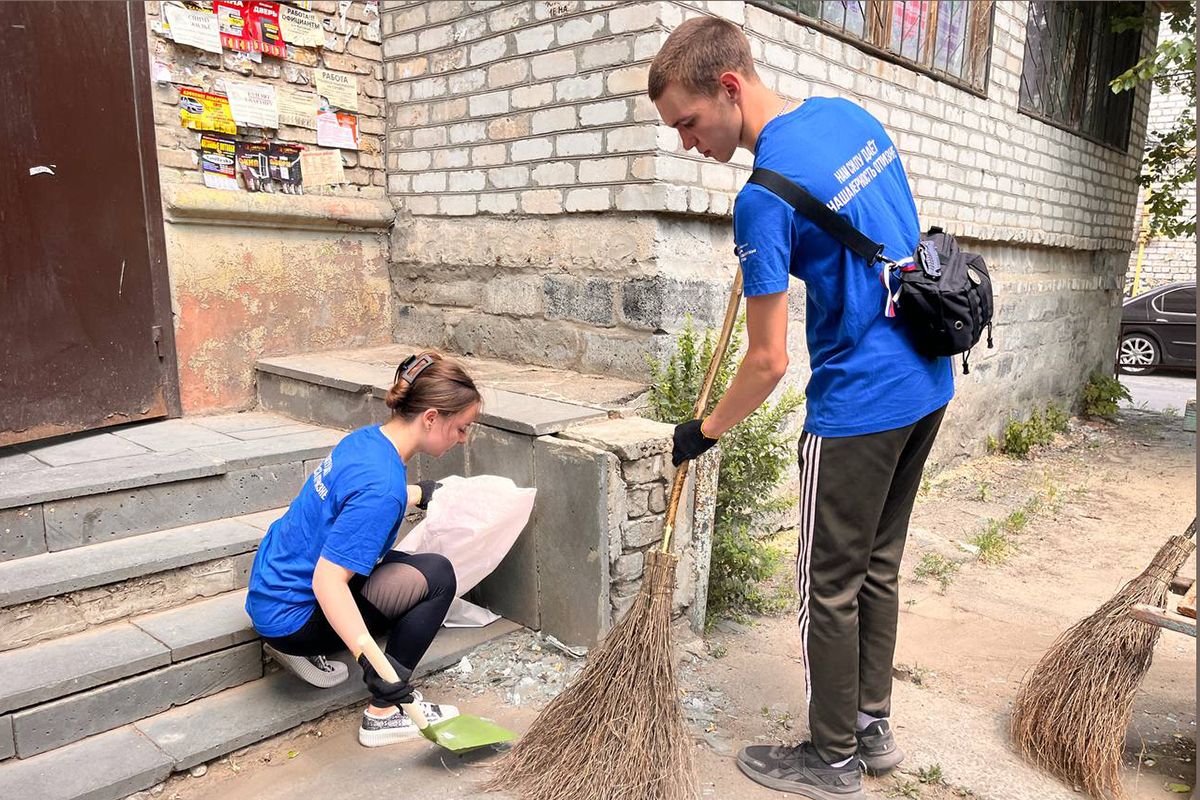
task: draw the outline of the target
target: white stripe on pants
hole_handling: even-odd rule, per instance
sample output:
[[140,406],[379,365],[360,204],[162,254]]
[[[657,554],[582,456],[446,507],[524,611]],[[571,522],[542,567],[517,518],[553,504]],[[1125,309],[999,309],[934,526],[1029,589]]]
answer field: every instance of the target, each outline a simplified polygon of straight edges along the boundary
[[800,502],[798,548],[796,568],[797,590],[800,605],[798,621],[802,650],[802,657],[805,674],[806,701],[811,701],[812,685],[809,666],[808,639],[810,617],[809,608],[811,553],[815,523],[819,468],[822,437],[806,434],[801,449]]

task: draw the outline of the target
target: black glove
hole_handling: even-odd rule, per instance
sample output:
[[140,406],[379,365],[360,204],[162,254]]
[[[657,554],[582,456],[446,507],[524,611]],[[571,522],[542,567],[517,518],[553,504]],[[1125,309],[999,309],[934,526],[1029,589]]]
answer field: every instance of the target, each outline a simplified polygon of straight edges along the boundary
[[404,667],[393,657],[385,653],[386,657],[401,680],[397,683],[388,682],[378,674],[370,663],[365,654],[361,654],[357,660],[362,669],[364,682],[371,694],[373,702],[377,705],[396,705],[413,702],[413,689],[408,681],[413,672]]
[[416,483],[421,490],[421,500],[416,505],[416,507],[423,510],[427,509],[434,492],[438,488],[444,484],[431,480],[426,480]]
[[673,465],[677,467],[687,460],[695,459],[707,451],[716,444],[718,440],[710,438],[703,434],[701,427],[701,420],[691,420],[676,426],[674,433],[674,444],[672,458]]

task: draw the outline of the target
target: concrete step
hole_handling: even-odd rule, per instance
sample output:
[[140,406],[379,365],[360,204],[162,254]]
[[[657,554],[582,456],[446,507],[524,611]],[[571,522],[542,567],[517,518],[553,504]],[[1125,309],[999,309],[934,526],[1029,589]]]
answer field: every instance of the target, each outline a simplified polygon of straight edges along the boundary
[[[285,511],[280,508],[58,552],[43,554],[0,563],[0,653],[73,634],[77,634],[140,615],[171,609],[197,599],[245,588],[254,554],[268,526]],[[171,636],[170,644],[187,641],[189,636],[201,636],[207,628],[186,624],[190,631],[171,632],[157,629],[170,625],[171,614],[160,614],[152,621],[138,621],[150,635]]]
[[190,603],[167,611],[133,617],[129,620],[46,642],[0,653],[0,715],[20,710],[254,640],[259,638],[243,608],[246,592],[241,590]]
[[0,449],[0,562],[93,545],[140,534],[274,508],[290,502],[308,474],[344,434],[271,413],[248,413],[152,422],[63,438],[55,441]]
[[[259,399],[262,409],[331,428],[352,429],[386,420],[390,412],[383,401],[394,380],[397,364],[417,349],[403,345],[389,345],[384,347],[267,358],[257,363]],[[484,407],[478,422],[489,427],[532,436],[551,435],[579,422],[606,417],[610,411],[626,411],[630,402],[643,394],[645,387],[638,383],[545,368],[507,364],[503,362],[462,357],[464,364],[484,393]]]
[[[0,764],[0,797],[11,800],[114,800],[153,786],[174,771],[186,769],[274,735],[366,698],[360,670],[346,652],[337,657],[349,667],[350,679],[336,688],[321,690],[307,685],[281,671],[110,731],[28,758],[11,760]],[[478,646],[519,629],[516,624],[502,620],[481,629],[442,629],[416,673],[420,676],[453,665]]]

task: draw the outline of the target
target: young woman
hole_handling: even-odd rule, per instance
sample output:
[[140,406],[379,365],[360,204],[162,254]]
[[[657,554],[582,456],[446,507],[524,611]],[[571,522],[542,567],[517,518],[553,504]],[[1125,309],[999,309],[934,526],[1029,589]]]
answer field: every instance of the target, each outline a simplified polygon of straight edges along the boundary
[[[456,591],[455,575],[448,560],[437,554],[408,554],[392,550],[401,521],[410,504],[424,509],[438,485],[431,480],[408,486],[408,466],[419,452],[436,458],[466,441],[468,429],[478,416],[481,396],[462,366],[431,351],[409,358],[399,368],[386,401],[393,414],[385,424],[362,428],[346,436],[310,477],[283,517],[271,525],[255,557],[245,606],[270,655],[286,669],[315,686],[330,687],[347,679],[347,667],[324,656],[345,647],[356,654],[356,641],[363,632],[388,635],[385,652],[401,680],[393,684],[381,678],[361,654],[358,659],[372,697],[361,724],[358,741],[367,747],[384,745],[416,736],[416,725],[397,707],[399,703],[422,702],[407,682],[438,631]],[[430,723],[459,714],[453,706],[421,703]]]

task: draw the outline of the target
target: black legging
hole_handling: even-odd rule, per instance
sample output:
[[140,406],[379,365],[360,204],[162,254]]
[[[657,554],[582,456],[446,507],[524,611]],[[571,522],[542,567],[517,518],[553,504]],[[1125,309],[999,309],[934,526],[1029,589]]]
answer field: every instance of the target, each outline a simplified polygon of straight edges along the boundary
[[[374,635],[387,634],[386,652],[411,672],[415,669],[436,635],[455,596],[456,580],[452,565],[444,556],[429,553],[415,554],[389,551],[369,576],[353,575],[348,585],[369,631]],[[281,637],[264,637],[265,642],[284,654],[302,656],[325,655],[345,649],[343,643],[317,604],[306,623],[297,632]],[[380,700],[375,705],[388,706],[389,702]]]

